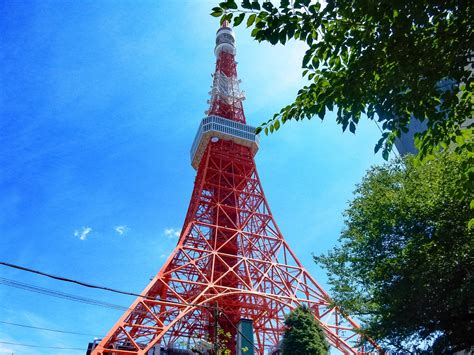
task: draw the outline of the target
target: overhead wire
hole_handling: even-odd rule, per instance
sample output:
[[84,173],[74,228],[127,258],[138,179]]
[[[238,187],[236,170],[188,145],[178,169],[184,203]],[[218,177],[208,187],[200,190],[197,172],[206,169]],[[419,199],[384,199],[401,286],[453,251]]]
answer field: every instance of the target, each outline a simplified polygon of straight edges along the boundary
[[[8,279],[0,278],[0,283],[9,286],[25,289],[31,291],[49,295],[56,297],[63,298],[89,304],[123,310],[130,310],[129,308],[95,300],[76,296],[57,291],[49,290],[38,286],[34,286]],[[97,285],[96,285],[51,274],[25,267],[0,261],[0,265],[28,272],[65,282],[73,283],[82,286],[127,295],[139,297],[147,299],[158,300],[159,299],[131,292],[123,291]],[[190,306],[195,306],[210,309],[216,308],[214,306],[210,306],[187,303],[182,303],[173,301],[163,300],[166,303]],[[250,343],[254,343],[244,334],[232,323],[231,324],[244,339]],[[219,312],[229,320],[230,320],[224,312]],[[254,344],[253,346],[259,351],[258,347]]]
[[183,306],[187,306],[207,308],[212,308],[212,306],[203,305],[183,302],[174,301],[166,300],[158,298],[131,292],[114,289],[113,288],[96,285],[85,282],[51,274],[41,271],[17,265],[5,262],[0,261],[0,265],[39,275],[61,281],[76,284],[84,287],[102,290],[115,293],[142,298],[154,301],[161,301],[169,304],[173,304]]
[[0,278],[0,284],[11,287],[21,289],[28,291],[46,295],[58,298],[66,299],[72,301],[101,307],[123,311],[129,309],[123,306],[88,298],[49,289],[4,278]]
[[145,298],[150,298],[147,296],[131,292],[123,291],[102,286],[92,284],[72,279],[43,272],[29,268],[13,264],[0,261],[0,265],[3,265],[12,268],[32,273],[36,274],[57,280],[80,285],[85,287],[104,290],[115,293]]
[[51,349],[64,350],[69,350],[86,351],[86,349],[82,348],[69,347],[49,346],[43,346],[39,345],[27,344],[11,342],[0,341],[0,345],[1,344],[9,345],[26,347],[39,348]]
[[34,326],[23,324],[16,323],[0,320],[0,323],[15,326],[27,328],[40,330],[45,331],[60,333],[77,335],[92,336],[100,338],[100,337],[95,334],[85,333],[55,329],[47,328]]

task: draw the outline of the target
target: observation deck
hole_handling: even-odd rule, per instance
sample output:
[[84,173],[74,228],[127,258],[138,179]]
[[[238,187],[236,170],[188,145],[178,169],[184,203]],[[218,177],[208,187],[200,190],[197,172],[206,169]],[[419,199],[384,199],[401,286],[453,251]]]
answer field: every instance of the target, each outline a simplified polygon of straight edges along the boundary
[[259,142],[259,136],[255,133],[256,129],[254,127],[214,115],[210,115],[202,119],[193,143],[192,145],[190,154],[191,158],[191,164],[196,171],[199,166],[200,162],[208,144],[211,139],[218,139],[229,140],[241,145],[251,148],[254,156],[258,150]]

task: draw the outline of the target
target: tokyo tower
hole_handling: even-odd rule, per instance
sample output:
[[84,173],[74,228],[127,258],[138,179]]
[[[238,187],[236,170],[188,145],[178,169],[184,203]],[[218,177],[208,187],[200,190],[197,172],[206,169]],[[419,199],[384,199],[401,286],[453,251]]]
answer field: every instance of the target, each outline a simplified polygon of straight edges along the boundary
[[[209,344],[203,354],[216,354],[214,345],[219,332],[227,334],[226,347],[234,354],[240,354],[239,341],[243,334],[239,329],[242,324],[250,324],[250,330],[244,340],[248,342],[247,354],[265,354],[274,352],[283,336],[285,315],[301,304],[309,307],[325,332],[327,340],[333,347],[346,354],[366,353],[357,323],[334,306],[329,296],[308,273],[287,244],[273,217],[265,197],[253,158],[258,151],[259,141],[254,128],[247,125],[242,103],[244,96],[239,87],[235,58],[235,36],[226,22],[216,33],[215,53],[217,60],[209,101],[210,107],[200,124],[191,151],[191,164],[197,171],[190,203],[178,243],[159,272],[93,351],[95,355],[112,354],[153,354],[156,349],[197,348]],[[377,344],[368,339],[370,348],[378,349]]]

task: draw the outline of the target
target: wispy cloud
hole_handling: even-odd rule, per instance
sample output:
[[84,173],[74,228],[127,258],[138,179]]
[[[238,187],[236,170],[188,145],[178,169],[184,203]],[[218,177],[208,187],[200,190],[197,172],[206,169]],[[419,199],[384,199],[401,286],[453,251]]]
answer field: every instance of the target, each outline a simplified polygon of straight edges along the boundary
[[166,228],[164,231],[164,235],[170,239],[177,238],[180,236],[181,231],[177,229],[173,228]]
[[82,227],[82,229],[80,230],[75,230],[74,232],[74,236],[79,238],[79,239],[83,241],[87,239],[87,237],[92,230],[92,228],[88,227]]
[[119,225],[115,227],[114,226],[114,230],[120,235],[123,235],[131,229],[128,226],[124,225]]

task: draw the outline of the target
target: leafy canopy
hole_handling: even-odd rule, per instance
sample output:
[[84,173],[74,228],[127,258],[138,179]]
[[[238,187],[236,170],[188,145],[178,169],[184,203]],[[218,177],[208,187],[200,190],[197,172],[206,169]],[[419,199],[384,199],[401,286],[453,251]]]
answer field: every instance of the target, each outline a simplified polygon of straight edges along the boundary
[[286,330],[283,337],[282,348],[282,355],[291,355],[295,354],[306,355],[324,355],[328,354],[329,346],[325,338],[324,333],[316,319],[309,309],[304,306],[300,306],[292,311],[287,317],[285,321]]
[[430,341],[440,336],[447,350],[442,353],[470,348],[474,342],[474,228],[468,228],[468,220],[473,217],[473,210],[468,207],[473,196],[472,187],[467,195],[460,182],[463,178],[465,157],[454,152],[445,152],[435,159],[415,164],[415,158],[410,157],[372,168],[355,191],[355,196],[345,213],[345,229],[340,236],[340,245],[326,254],[315,259],[327,269],[335,301],[342,309],[363,319],[364,332],[382,344],[389,344],[399,348]]
[[471,69],[474,38],[474,2],[467,0],[404,0],[400,1],[384,0],[328,0],[326,5],[308,0],[282,0],[276,5],[277,1],[243,0],[239,8],[235,0],[225,0],[212,9],[211,15],[233,22],[234,27],[244,23],[252,29],[251,36],[257,40],[284,44],[291,39],[305,42],[308,47],[302,62],[302,75],[307,77],[309,83],[299,91],[294,102],[283,108],[259,128],[267,133],[279,129],[281,123],[291,120],[310,119],[317,115],[322,121],[328,111],[337,110],[337,122],[354,133],[363,114],[379,121],[383,133],[375,148],[376,152],[383,147],[382,154],[386,160],[396,138],[406,131],[411,117],[427,122],[427,131],[422,135],[418,145],[423,156],[440,146],[446,146],[456,141],[459,151],[473,150],[472,131],[472,121],[468,132],[462,133],[461,124],[473,116],[473,86]]

